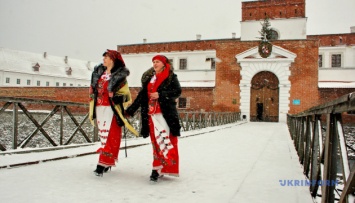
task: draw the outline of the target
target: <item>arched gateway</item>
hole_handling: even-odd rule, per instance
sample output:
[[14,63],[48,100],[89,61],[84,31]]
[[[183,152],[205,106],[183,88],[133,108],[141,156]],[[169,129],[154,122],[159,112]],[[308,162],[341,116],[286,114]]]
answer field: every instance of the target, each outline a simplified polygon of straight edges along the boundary
[[[265,119],[259,121],[273,121],[286,122],[286,116],[289,110],[290,100],[289,102],[291,84],[289,80],[290,73],[290,67],[296,56],[295,54],[278,46],[273,46],[271,55],[267,58],[262,58],[259,54],[258,47],[255,47],[246,51],[236,55],[237,61],[241,67],[240,96],[240,105],[241,115],[245,115],[251,121],[261,119]],[[260,91],[264,90],[264,93],[270,91],[268,97],[262,96],[264,97],[259,96],[259,101],[257,101],[257,95],[263,92],[257,92],[258,87]],[[278,104],[274,103],[273,108],[271,113],[270,106],[271,99],[275,103],[278,99]],[[273,85],[267,83],[270,79],[273,81]],[[271,89],[278,90],[278,93],[275,92],[271,93]],[[274,84],[277,80],[278,84]],[[270,107],[267,110],[266,107]]]
[[263,71],[256,74],[252,79],[251,83],[250,106],[250,121],[278,122],[279,118],[279,82],[277,78],[273,73],[267,71]]

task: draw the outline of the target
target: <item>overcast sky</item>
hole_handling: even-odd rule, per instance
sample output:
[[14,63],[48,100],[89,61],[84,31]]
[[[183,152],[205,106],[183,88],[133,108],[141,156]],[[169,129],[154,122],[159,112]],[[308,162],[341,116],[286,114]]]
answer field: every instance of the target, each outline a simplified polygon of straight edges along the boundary
[[[201,34],[203,39],[211,39],[230,38],[233,32],[240,38],[241,0],[145,0],[132,0],[126,1],[110,0],[0,0],[0,47],[39,53],[48,52],[49,55],[54,55],[93,61],[101,61],[101,55],[106,48],[115,49],[117,45],[142,43],[145,37],[148,43],[157,42],[195,40],[197,34]],[[355,26],[355,0],[306,0],[307,34],[319,34],[350,33],[350,26]]]

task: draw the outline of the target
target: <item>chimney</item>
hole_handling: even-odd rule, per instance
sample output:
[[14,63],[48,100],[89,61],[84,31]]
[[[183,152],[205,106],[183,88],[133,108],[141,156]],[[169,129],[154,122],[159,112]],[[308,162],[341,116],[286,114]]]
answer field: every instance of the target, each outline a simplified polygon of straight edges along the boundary
[[201,34],[197,34],[196,36],[196,40],[201,40]]
[[350,28],[350,32],[353,33],[355,33],[355,26],[351,26]]
[[89,60],[86,65],[86,66],[89,71],[91,67],[90,64],[91,62]]
[[143,43],[146,43],[147,41],[147,39],[145,37],[143,40]]
[[44,52],[43,57],[46,58],[47,56],[47,52]]
[[65,56],[64,61],[66,63],[68,63],[68,56]]
[[234,31],[232,34],[232,38],[235,39],[236,37],[236,33]]

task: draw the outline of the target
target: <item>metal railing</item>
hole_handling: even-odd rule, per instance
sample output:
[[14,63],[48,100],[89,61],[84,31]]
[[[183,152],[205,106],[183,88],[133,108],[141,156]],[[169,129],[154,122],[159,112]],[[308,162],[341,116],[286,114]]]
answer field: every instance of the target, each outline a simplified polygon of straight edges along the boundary
[[186,131],[199,129],[209,127],[223,125],[235,122],[240,121],[240,112],[196,112],[180,111],[179,113],[179,117],[181,128],[182,126],[182,131]]
[[[0,109],[0,151],[5,151],[10,148],[13,149],[29,147],[43,147],[65,145],[76,143],[92,143],[98,141],[98,137],[97,128],[91,125],[88,118],[88,104],[35,99],[7,97],[0,97],[0,104],[3,104]],[[182,127],[181,131],[186,131],[199,129],[213,126],[217,126],[240,121],[240,113],[218,112],[197,112],[179,111],[179,119]],[[140,123],[140,114],[138,111],[134,117],[129,119],[131,124],[139,131],[141,126]],[[126,135],[130,136],[130,132]],[[42,144],[46,141],[46,145]],[[10,147],[8,143],[12,143]]]
[[[347,145],[344,133],[342,118],[346,112],[351,112],[355,110],[355,92],[343,96],[337,99],[322,105],[316,106],[298,114],[294,115],[289,115],[287,120],[291,137],[293,139],[296,150],[298,154],[300,163],[303,165],[304,173],[309,179],[309,187],[311,194],[314,198],[319,197],[322,199],[322,203],[325,203],[338,201],[342,203],[348,202],[353,203],[355,199],[354,197],[355,187],[355,165],[350,169]],[[338,187],[339,179],[342,179],[343,188]],[[325,130],[324,137],[321,130]]]

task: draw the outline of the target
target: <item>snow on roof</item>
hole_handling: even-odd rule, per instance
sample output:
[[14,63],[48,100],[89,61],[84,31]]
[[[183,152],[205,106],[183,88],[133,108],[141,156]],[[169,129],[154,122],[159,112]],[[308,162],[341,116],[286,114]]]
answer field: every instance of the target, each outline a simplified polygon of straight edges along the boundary
[[[61,57],[49,55],[45,53],[43,54],[21,51],[4,48],[0,48],[0,70],[5,71],[21,73],[30,74],[45,75],[59,77],[64,77],[80,79],[85,79],[90,80],[92,71],[97,63],[93,63],[93,62],[75,59],[68,57]],[[39,71],[34,71],[33,65],[34,67],[37,63],[39,66]],[[68,69],[72,69],[71,74],[66,73]],[[68,59],[66,64],[65,59]]]
[[318,87],[321,88],[355,88],[355,80],[354,82],[350,82],[334,81],[333,82],[327,81],[319,81],[318,83]]

